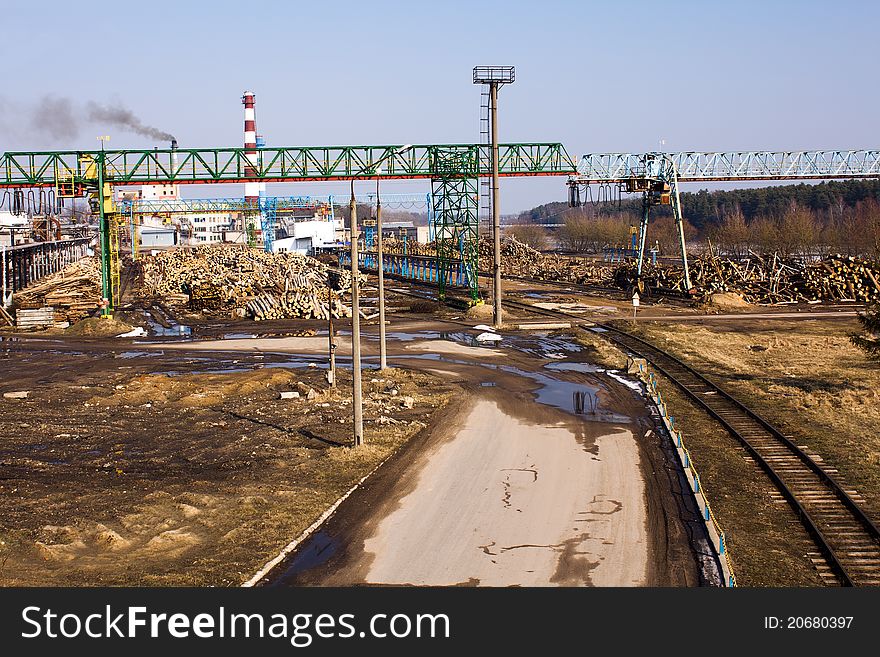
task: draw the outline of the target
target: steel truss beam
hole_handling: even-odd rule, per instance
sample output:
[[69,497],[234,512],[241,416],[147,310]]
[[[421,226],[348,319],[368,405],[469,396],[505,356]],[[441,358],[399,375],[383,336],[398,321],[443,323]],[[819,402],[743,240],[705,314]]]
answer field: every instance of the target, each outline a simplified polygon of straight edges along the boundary
[[[194,213],[257,212],[260,204],[243,198],[228,197],[223,198],[173,199],[138,199],[119,201],[120,211],[125,214]],[[273,198],[277,211],[302,209],[308,210],[334,205],[347,205],[349,199],[330,195],[317,196],[261,197],[265,199]],[[382,205],[409,209],[425,207],[430,204],[429,195],[424,193],[412,194],[380,194]],[[376,194],[362,194],[355,197],[358,204],[376,204]]]
[[[442,173],[443,176],[486,175],[492,170],[488,146],[476,144],[417,145],[402,151],[400,145],[262,148],[250,153],[243,148],[199,149],[178,149],[39,152],[8,152],[0,156],[0,187],[13,187],[73,185],[95,185],[96,160],[103,159],[103,180],[111,185],[160,184],[322,181],[361,179],[431,179],[440,177],[438,163],[442,153],[454,152],[463,169]],[[560,143],[516,143],[500,145],[499,161],[502,176],[573,175],[576,171],[575,164]],[[381,171],[370,169],[370,163],[382,160]]]
[[[880,150],[826,150],[822,151],[745,151],[723,152],[684,152],[663,154],[673,162],[680,182],[755,180],[818,180],[842,178],[869,178],[880,177]],[[605,183],[622,183],[628,179],[646,177],[646,158],[662,154],[608,153],[585,154],[579,162],[577,175],[570,178],[570,184]]]

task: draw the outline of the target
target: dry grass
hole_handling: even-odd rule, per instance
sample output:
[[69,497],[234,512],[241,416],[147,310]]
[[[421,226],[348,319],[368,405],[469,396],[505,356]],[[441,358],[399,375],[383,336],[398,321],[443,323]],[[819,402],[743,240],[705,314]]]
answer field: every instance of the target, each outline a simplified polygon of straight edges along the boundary
[[576,341],[585,348],[586,353],[589,357],[590,361],[607,368],[614,369],[622,369],[626,367],[627,358],[614,344],[600,334],[588,330],[578,331],[575,337]]
[[804,555],[812,549],[808,536],[794,513],[787,504],[775,503],[769,494],[774,485],[752,464],[745,460],[746,453],[724,428],[693,403],[668,379],[659,375],[661,392],[683,435],[713,510],[726,534],[738,586],[818,586],[822,583],[811,563]]
[[697,368],[787,433],[795,436],[797,444],[805,445],[839,470],[841,479],[864,494],[870,516],[880,518],[880,366],[870,361],[848,341],[848,333],[858,330],[855,321],[832,321],[802,320],[789,322],[774,321],[707,325],[650,325],[643,329],[653,341]]

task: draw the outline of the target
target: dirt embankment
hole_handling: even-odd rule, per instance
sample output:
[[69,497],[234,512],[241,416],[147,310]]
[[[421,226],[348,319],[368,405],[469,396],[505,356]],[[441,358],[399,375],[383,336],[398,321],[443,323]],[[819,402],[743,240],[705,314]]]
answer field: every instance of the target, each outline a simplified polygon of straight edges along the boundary
[[[365,373],[365,446],[351,450],[350,376],[340,372],[339,392],[328,390],[321,370],[270,368],[224,373],[184,373],[171,376],[150,371],[181,367],[180,358],[156,359],[149,369],[139,364],[123,367],[111,356],[88,358],[84,368],[77,365],[84,357],[10,351],[0,361],[4,382],[27,364],[29,376],[17,381],[16,390],[26,385],[31,394],[25,399],[0,399],[0,415],[5,429],[0,440],[0,585],[239,585],[308,525],[353,484],[429,423],[433,414],[456,394],[456,388],[425,374],[394,370],[386,374]],[[299,398],[280,399],[281,392],[299,392]]]

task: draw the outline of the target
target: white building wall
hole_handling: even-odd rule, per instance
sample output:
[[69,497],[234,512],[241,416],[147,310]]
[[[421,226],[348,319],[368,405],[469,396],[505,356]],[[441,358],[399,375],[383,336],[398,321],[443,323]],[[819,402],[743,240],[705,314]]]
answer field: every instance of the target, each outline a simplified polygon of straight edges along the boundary
[[276,239],[273,243],[273,252],[295,252],[306,254],[312,249],[327,246],[335,243],[335,229],[333,223],[325,220],[295,222],[288,225],[288,238]]

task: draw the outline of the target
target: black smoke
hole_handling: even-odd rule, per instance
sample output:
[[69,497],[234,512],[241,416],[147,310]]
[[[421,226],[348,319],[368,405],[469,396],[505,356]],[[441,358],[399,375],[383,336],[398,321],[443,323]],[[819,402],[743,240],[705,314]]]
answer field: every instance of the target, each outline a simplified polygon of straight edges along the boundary
[[30,109],[30,124],[32,128],[55,139],[74,139],[79,135],[86,123],[100,128],[114,128],[163,141],[170,141],[175,138],[172,134],[155,127],[146,124],[129,109],[121,105],[105,105],[90,101],[83,106],[78,106],[69,99],[55,96],[45,96]]
[[90,101],[87,105],[88,117],[91,122],[102,125],[109,125],[141,135],[154,138],[163,141],[169,141],[174,140],[174,135],[143,123],[132,111],[121,106],[112,106],[100,105]]

